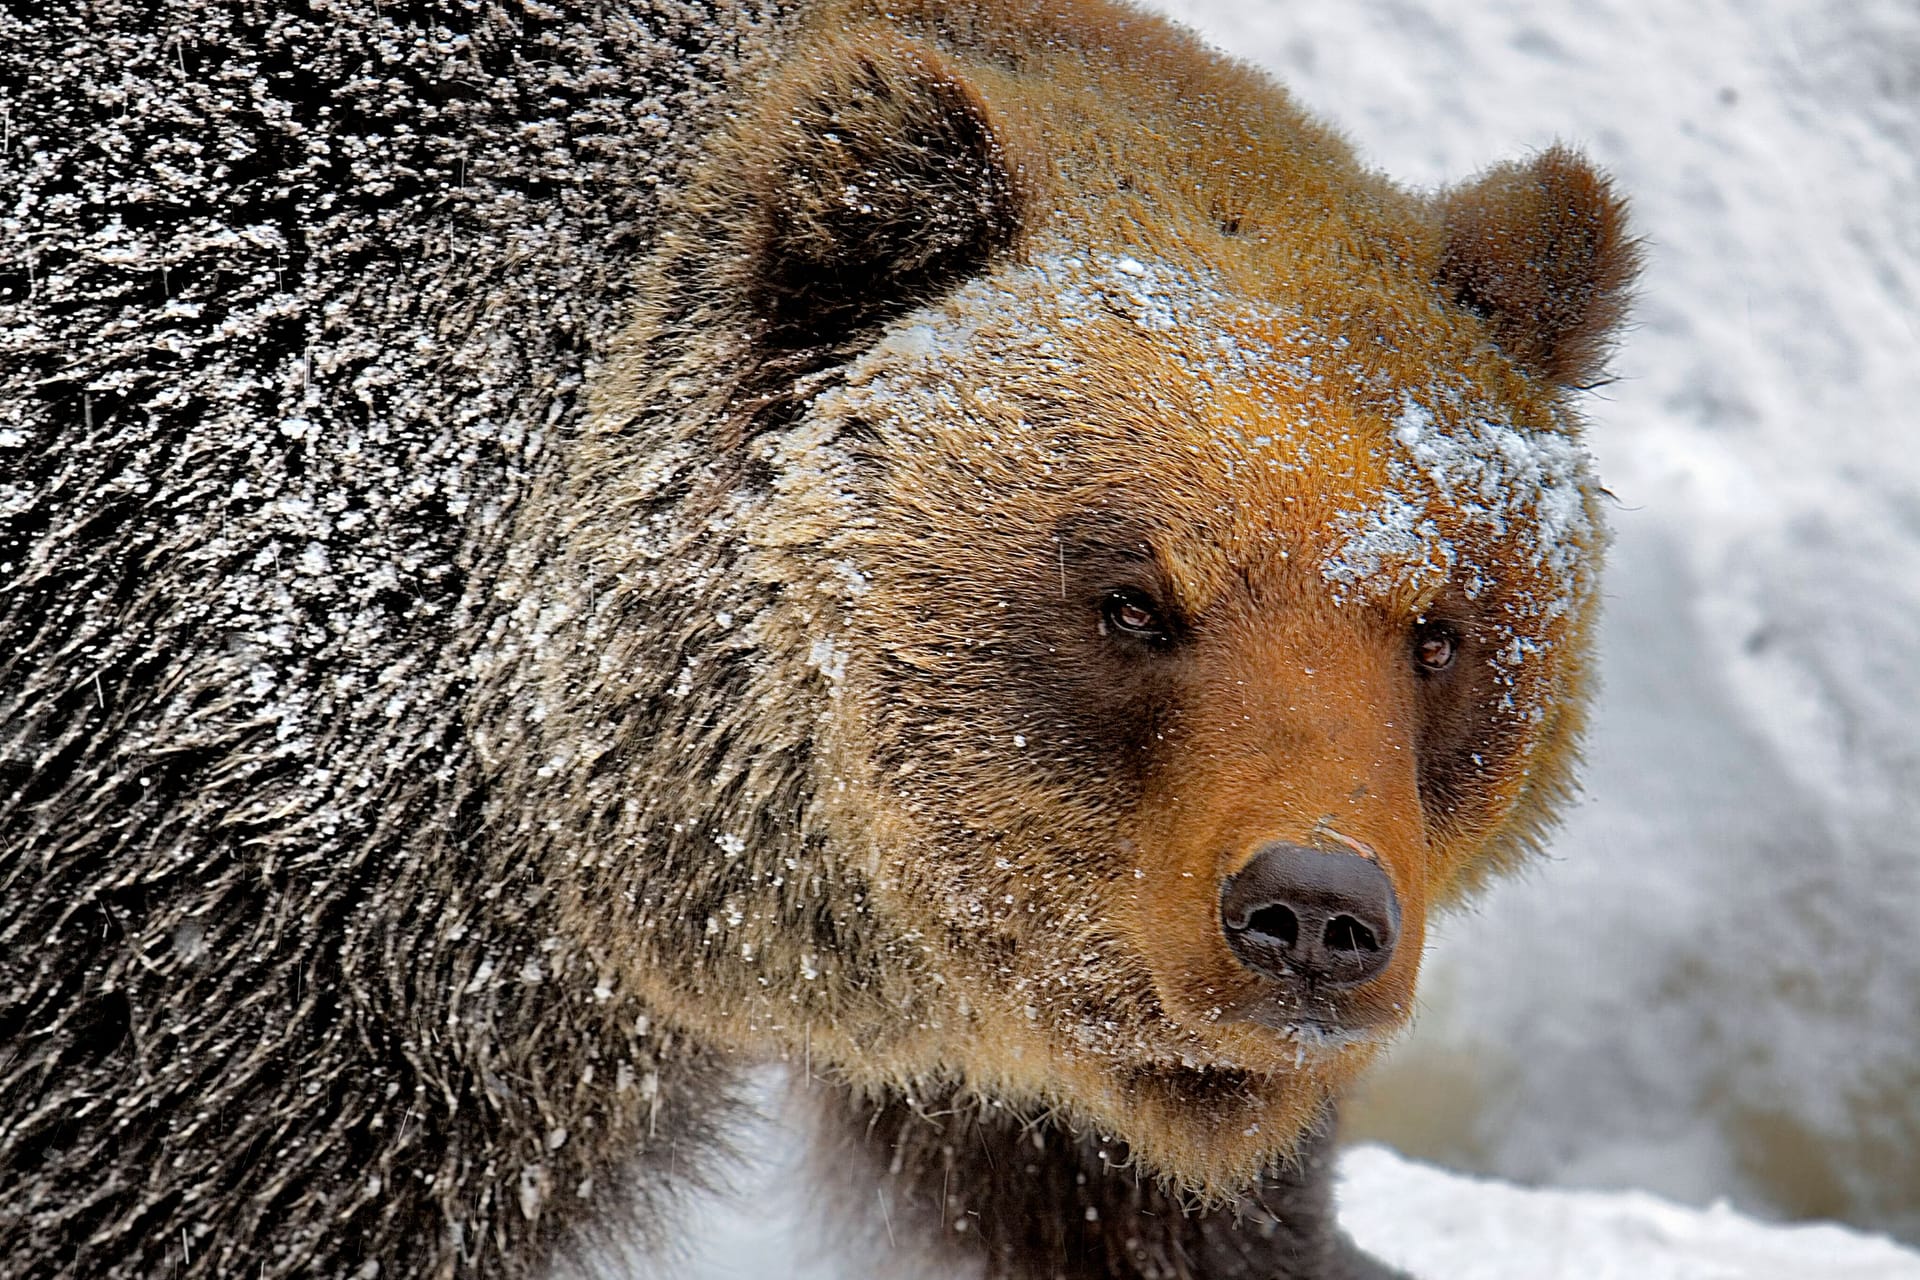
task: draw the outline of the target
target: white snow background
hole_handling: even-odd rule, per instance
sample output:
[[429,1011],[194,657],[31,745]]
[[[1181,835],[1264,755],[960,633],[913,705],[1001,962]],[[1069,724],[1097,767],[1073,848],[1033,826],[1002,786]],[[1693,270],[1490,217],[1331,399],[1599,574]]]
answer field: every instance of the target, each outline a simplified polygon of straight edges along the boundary
[[[1269,68],[1310,108],[1348,133],[1368,162],[1410,185],[1433,188],[1558,139],[1579,144],[1628,191],[1651,252],[1636,326],[1591,414],[1602,473],[1618,499],[1602,643],[1603,689],[1588,752],[1588,793],[1545,862],[1442,925],[1428,956],[1419,1023],[1349,1113],[1350,1130],[1452,1168],[1575,1191],[1526,1190],[1438,1172],[1369,1145],[1347,1155],[1341,1201],[1360,1241],[1429,1280],[1920,1278],[1920,1254],[1830,1227],[1760,1227],[1747,1218],[1830,1218],[1920,1241],[1920,484],[1920,7],[1911,0],[1298,0],[1166,0],[1165,9],[1231,52]],[[817,1241],[788,1136],[762,1135],[770,1154],[698,1233],[701,1256],[666,1270],[691,1277],[894,1277],[884,1254],[855,1264]]]

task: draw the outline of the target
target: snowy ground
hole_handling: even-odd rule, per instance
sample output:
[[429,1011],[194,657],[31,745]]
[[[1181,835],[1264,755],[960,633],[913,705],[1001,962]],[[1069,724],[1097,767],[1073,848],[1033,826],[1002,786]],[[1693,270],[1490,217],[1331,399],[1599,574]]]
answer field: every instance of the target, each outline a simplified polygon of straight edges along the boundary
[[[1358,1129],[1424,1158],[1521,1182],[1649,1190],[1700,1206],[1723,1199],[1766,1217],[1831,1217],[1920,1241],[1920,729],[1920,668],[1909,648],[1920,636],[1920,61],[1920,7],[1907,0],[1300,0],[1170,0],[1163,6],[1235,53],[1266,65],[1400,181],[1432,187],[1557,138],[1581,144],[1629,190],[1652,253],[1639,322],[1593,415],[1602,468],[1619,500],[1587,804],[1574,815],[1551,862],[1443,927],[1428,963],[1421,1022],[1352,1113]],[[1429,1277],[1920,1277],[1920,1256],[1828,1229],[1757,1228],[1724,1209],[1693,1213],[1640,1195],[1602,1196],[1485,1186],[1363,1148],[1345,1163],[1347,1221],[1367,1245]],[[700,1275],[857,1275],[832,1262],[804,1272],[788,1220],[760,1206],[717,1221]]]
[[[1787,1226],[1761,1224],[1722,1205],[1699,1211],[1642,1193],[1533,1190],[1470,1178],[1417,1163],[1378,1145],[1351,1148],[1343,1158],[1339,1193],[1345,1225],[1366,1248],[1423,1280],[1839,1280],[1920,1280],[1920,1255],[1889,1242],[1831,1225]],[[701,1243],[691,1259],[607,1267],[598,1280],[632,1277],[714,1280],[972,1280],[972,1276],[925,1276],[889,1247],[881,1222],[870,1223],[865,1238],[825,1240],[819,1229],[818,1187],[808,1187],[792,1136],[772,1127],[759,1135],[760,1161],[743,1173],[731,1201],[709,1205],[691,1234]]]
[[1830,1226],[1762,1226],[1722,1205],[1706,1211],[1683,1208],[1646,1194],[1529,1190],[1498,1183],[1475,1181],[1406,1160],[1379,1146],[1351,1149],[1343,1163],[1342,1199],[1348,1229],[1374,1253],[1426,1280],[1810,1280],[1913,1280],[1920,1275],[1920,1257],[1891,1243]]

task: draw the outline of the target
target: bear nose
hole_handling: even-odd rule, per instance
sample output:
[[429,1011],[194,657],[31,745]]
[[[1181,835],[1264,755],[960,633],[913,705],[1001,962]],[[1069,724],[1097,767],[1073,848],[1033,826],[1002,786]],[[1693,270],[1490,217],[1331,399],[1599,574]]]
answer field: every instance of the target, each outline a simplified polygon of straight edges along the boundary
[[1364,857],[1275,842],[1264,845],[1246,865],[1224,883],[1221,899],[1222,926],[1231,951],[1245,967],[1268,978],[1304,980],[1313,987],[1336,988],[1358,985],[1378,976],[1390,962],[1398,934],[1399,909],[1392,883],[1376,863]]

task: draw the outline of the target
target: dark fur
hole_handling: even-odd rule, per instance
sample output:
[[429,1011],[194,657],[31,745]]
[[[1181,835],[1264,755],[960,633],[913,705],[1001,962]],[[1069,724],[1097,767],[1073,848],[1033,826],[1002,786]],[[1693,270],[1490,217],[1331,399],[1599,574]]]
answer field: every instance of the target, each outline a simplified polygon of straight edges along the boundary
[[[865,1168],[884,1199],[885,1227],[941,1241],[951,1253],[983,1264],[989,1280],[1393,1280],[1399,1275],[1356,1250],[1337,1226],[1332,1198],[1333,1116],[1304,1138],[1294,1160],[1276,1168],[1236,1204],[1210,1207],[1184,1200],[1133,1167],[1124,1142],[1065,1132],[1046,1116],[1016,1114],[993,1101],[944,1095],[876,1100],[822,1088],[813,1101],[823,1122],[846,1137],[853,1165]],[[867,1196],[849,1197],[849,1211],[868,1211]]]
[[801,347],[829,344],[910,308],[976,272],[1017,234],[1022,216],[1012,176],[973,88],[947,74],[922,51],[904,52],[864,47],[804,86],[780,115],[787,134],[776,142],[787,163],[758,172],[757,215],[752,233],[749,284],[773,345]]
[[661,1170],[713,1142],[730,1087],[718,1056],[654,1023],[630,997],[581,1000],[583,958],[559,926],[544,874],[486,836],[489,789],[475,766],[464,704],[510,520],[547,435],[578,418],[585,364],[622,322],[660,198],[710,102],[741,64],[753,13],[691,3],[612,23],[598,6],[266,6],[57,1],[8,4],[0,65],[11,108],[0,204],[35,198],[0,267],[0,425],[27,438],[0,460],[0,809],[0,1274],[12,1277],[292,1276],[525,1274],[584,1208],[646,1195],[635,1214],[664,1219]]

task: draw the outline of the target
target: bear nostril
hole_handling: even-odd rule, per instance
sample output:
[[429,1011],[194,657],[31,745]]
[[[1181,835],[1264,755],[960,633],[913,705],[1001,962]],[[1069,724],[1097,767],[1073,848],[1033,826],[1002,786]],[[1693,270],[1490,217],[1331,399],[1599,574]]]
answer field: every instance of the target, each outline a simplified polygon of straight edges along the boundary
[[1257,935],[1272,939],[1283,947],[1292,947],[1297,940],[1299,931],[1298,917],[1285,905],[1271,905],[1255,911],[1249,919],[1244,931],[1250,935]]
[[1330,952],[1371,952],[1379,950],[1379,943],[1372,931],[1351,916],[1341,915],[1329,920],[1322,938]]
[[1222,929],[1230,949],[1242,965],[1265,978],[1317,988],[1356,986],[1380,975],[1391,962],[1398,931],[1399,907],[1392,883],[1378,865],[1363,856],[1333,853],[1277,842],[1264,846],[1223,885],[1220,904]]

